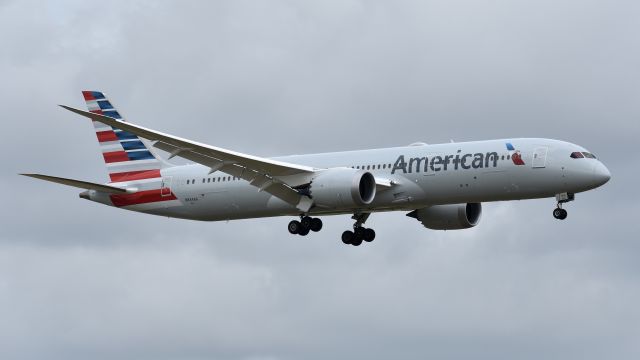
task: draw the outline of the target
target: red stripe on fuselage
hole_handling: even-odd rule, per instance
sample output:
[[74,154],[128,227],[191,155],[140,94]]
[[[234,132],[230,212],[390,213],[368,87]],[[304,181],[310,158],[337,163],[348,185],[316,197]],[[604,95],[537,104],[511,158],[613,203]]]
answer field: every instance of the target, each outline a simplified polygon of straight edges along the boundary
[[113,152],[109,152],[103,153],[104,161],[107,163],[129,161],[129,159],[126,152],[124,151],[115,151]]
[[109,196],[114,206],[119,207],[156,202],[175,200],[177,199],[175,195],[168,189],[164,189],[168,195],[164,196],[163,197],[161,193],[163,189],[156,189],[152,190],[140,191],[135,193],[129,194],[113,194]]
[[138,180],[156,178],[160,178],[161,176],[159,168],[154,170],[147,170],[133,171],[118,173],[113,173],[109,174],[111,182],[118,182]]
[[96,132],[97,137],[99,142],[119,141],[118,140],[118,138],[114,131],[110,130],[106,131]]

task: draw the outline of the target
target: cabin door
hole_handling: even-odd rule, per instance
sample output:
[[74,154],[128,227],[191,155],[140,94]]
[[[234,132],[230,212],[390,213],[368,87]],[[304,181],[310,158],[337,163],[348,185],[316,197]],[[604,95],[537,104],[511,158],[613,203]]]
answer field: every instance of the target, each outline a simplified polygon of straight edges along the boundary
[[162,177],[161,192],[160,191],[161,197],[163,197],[170,196],[172,194],[171,187],[172,181],[172,177]]
[[546,162],[548,149],[547,147],[539,147],[534,150],[532,161],[532,167],[535,168],[543,168],[546,166]]

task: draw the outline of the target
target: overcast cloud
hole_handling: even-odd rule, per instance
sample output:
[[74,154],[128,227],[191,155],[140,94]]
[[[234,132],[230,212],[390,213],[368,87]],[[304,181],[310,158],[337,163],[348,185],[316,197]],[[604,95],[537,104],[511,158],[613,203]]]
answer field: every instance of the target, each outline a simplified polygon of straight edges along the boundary
[[[636,1],[545,0],[527,1],[284,1],[4,1],[0,1],[0,97],[2,128],[0,185],[4,192],[0,215],[0,356],[4,359],[392,359],[637,359],[640,355],[640,263],[638,186],[640,114],[640,3]],[[338,237],[352,223],[348,216],[326,218],[323,232],[303,238],[287,234],[288,217],[212,224],[162,218],[114,209],[77,198],[78,190],[16,176],[21,172],[36,172],[102,182],[107,179],[92,129],[84,119],[56,107],[60,103],[83,108],[81,89],[104,90],[127,118],[142,125],[214,145],[263,156],[403,145],[418,141],[430,143],[512,137],[552,137],[581,144],[599,156],[614,175],[601,189],[577,195],[565,223],[552,219],[553,199],[485,204],[481,225],[466,231],[434,232],[402,214],[374,214],[367,223],[379,233],[375,242],[358,248],[343,246]]]

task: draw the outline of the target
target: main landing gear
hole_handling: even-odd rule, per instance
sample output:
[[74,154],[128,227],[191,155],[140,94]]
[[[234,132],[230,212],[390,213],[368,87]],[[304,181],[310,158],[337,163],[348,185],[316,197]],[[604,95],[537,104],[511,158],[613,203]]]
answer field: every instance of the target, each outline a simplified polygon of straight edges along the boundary
[[342,243],[350,245],[357,246],[361,245],[363,241],[370,242],[374,240],[376,235],[374,229],[365,228],[362,226],[370,215],[369,213],[361,213],[353,215],[352,219],[357,220],[353,226],[353,231],[348,230],[342,233]]
[[307,216],[301,216],[299,221],[295,220],[291,221],[288,225],[288,231],[292,234],[297,234],[302,236],[306,236],[310,231],[317,232],[321,230],[323,225],[322,220],[318,218],[314,218]]
[[574,200],[576,196],[572,193],[561,193],[563,194],[558,194],[556,195],[557,205],[556,209],[553,210],[553,215],[555,219],[562,220],[566,219],[568,215],[567,211],[561,207],[563,204]]
[[[356,220],[353,226],[353,231],[348,230],[343,233],[341,238],[343,243],[349,245],[358,246],[365,242],[370,242],[374,240],[376,235],[375,231],[373,229],[365,228],[362,226],[370,215],[369,213],[358,213],[353,215],[352,219]],[[308,235],[311,231],[316,232],[320,231],[323,226],[321,219],[311,217],[304,215],[300,215],[300,221],[296,220],[289,222],[288,227],[288,231],[292,234],[304,236]]]

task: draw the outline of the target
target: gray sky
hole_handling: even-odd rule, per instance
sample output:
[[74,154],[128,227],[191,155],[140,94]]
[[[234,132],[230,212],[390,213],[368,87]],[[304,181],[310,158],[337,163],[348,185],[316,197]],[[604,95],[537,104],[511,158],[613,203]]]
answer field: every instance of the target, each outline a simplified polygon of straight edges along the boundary
[[[640,261],[637,178],[640,159],[636,145],[640,134],[640,4],[636,1],[543,0],[529,1],[263,1],[169,2],[5,1],[0,1],[0,96],[3,130],[0,182],[5,193],[0,213],[0,350],[3,359],[302,359],[350,358],[465,359],[637,359],[640,354]],[[55,106],[62,103],[82,108],[81,89],[104,90],[128,119],[148,127],[227,148],[263,156],[403,145],[418,141],[430,143],[512,137],[552,137],[581,144],[597,154],[611,170],[614,178],[601,189],[577,195],[565,223],[552,219],[553,199],[486,204],[480,226],[466,231],[434,232],[400,213],[373,215],[367,223],[379,233],[375,242],[358,248],[343,246],[338,235],[352,223],[348,216],[326,218],[323,232],[305,238],[290,236],[285,229],[289,217],[211,224],[169,219],[118,210],[78,199],[76,190],[19,177],[18,172],[37,172],[102,182],[107,180],[90,123]]]

